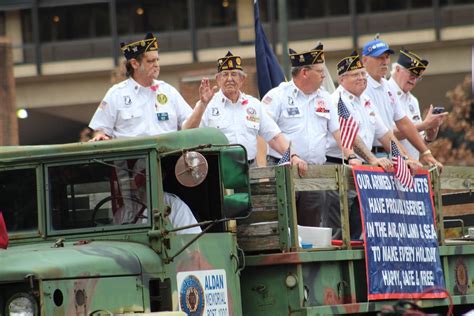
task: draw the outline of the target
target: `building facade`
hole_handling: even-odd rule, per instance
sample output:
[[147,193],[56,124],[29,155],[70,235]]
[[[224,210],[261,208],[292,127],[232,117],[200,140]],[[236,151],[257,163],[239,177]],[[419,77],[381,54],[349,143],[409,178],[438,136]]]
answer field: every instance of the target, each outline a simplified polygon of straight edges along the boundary
[[[0,36],[7,36],[12,41],[16,84],[17,108],[27,108],[29,117],[19,122],[21,144],[40,144],[76,141],[82,128],[86,126],[100,101],[111,84],[111,73],[120,63],[119,43],[141,38],[150,31],[157,35],[160,49],[161,73],[160,78],[172,84],[180,90],[192,106],[198,98],[197,89],[201,76],[214,76],[216,60],[229,50],[243,57],[246,70],[250,75],[246,90],[252,94],[256,94],[253,16],[253,0],[247,0],[66,0],[1,0],[0,5]],[[398,1],[366,0],[260,0],[260,11],[265,30],[280,59],[285,57],[278,42],[278,31],[282,22],[288,33],[288,46],[298,51],[313,48],[317,41],[324,43],[328,68],[335,79],[336,62],[354,47],[360,48],[377,33],[396,50],[403,46],[416,51],[431,61],[423,82],[418,85],[415,91],[423,108],[432,104],[448,106],[444,95],[472,71],[471,58],[474,35],[474,0],[402,0]],[[283,8],[288,20],[279,19],[278,14]]]

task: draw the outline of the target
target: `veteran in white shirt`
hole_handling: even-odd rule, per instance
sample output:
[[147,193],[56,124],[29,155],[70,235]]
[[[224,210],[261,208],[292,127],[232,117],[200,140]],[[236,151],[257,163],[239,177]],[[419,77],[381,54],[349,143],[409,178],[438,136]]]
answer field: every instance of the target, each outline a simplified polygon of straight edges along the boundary
[[[349,154],[345,163],[352,165],[360,164],[364,161],[374,165],[378,165],[391,172],[393,167],[391,161],[386,158],[376,158],[371,152],[372,145],[375,139],[379,140],[386,148],[390,148],[390,140],[394,138],[390,130],[386,127],[371,100],[364,92],[367,85],[367,74],[356,51],[353,51],[350,55],[340,60],[337,65],[339,87],[331,95],[331,107],[337,112],[339,103],[343,103],[354,120],[358,123],[359,129],[358,134],[354,142],[354,151],[357,155]],[[326,206],[322,215],[322,226],[332,228],[333,239],[342,239],[339,191],[328,191],[326,197]],[[348,195],[349,218],[351,238],[357,239],[361,236],[362,230],[359,208],[355,190],[349,190]],[[327,163],[342,164],[343,154],[334,137],[328,137],[326,155]]]
[[[210,88],[209,79],[203,79],[200,89],[201,99],[196,105],[195,111],[201,113],[201,126],[219,128],[226,136],[230,143],[241,144],[246,148],[249,166],[256,167],[255,159],[257,151],[257,135],[261,136],[269,145],[272,149],[281,154],[289,149],[289,143],[283,135],[277,125],[271,118],[259,100],[240,91],[246,79],[246,74],[243,70],[241,56],[233,55],[230,51],[223,57],[218,59],[216,79],[218,87]],[[304,173],[307,168],[307,164],[297,156],[293,156],[290,161],[298,166],[299,172]]]
[[[298,53],[290,48],[289,55],[292,67],[292,81],[283,83],[271,90],[262,98],[262,102],[287,139],[291,141],[291,151],[309,163],[316,164],[323,164],[326,160],[326,147],[328,135],[339,138],[339,127],[337,113],[330,107],[330,94],[321,87],[325,77],[324,72],[324,56],[323,45],[319,44],[313,49]],[[325,191],[302,191],[296,193],[296,201],[298,224],[306,226],[320,226],[322,210],[325,206]],[[270,165],[277,163],[281,156],[274,151],[270,151],[266,161]]]
[[[424,72],[428,65],[428,61],[423,59],[413,52],[401,48],[397,62],[392,65],[391,77],[388,81],[389,87],[394,93],[408,117],[414,124],[425,142],[429,143],[435,140],[441,124],[442,124],[444,117],[449,113],[445,112],[439,114],[433,113],[433,107],[431,104],[424,120],[422,118],[418,100],[411,92],[412,90],[422,78]],[[409,155],[416,159],[419,159],[419,153],[413,145],[405,139],[402,139],[401,142],[408,151]]]
[[[368,84],[365,92],[371,99],[375,103],[384,122],[388,128],[393,129],[394,134],[398,139],[402,139],[406,138],[420,153],[419,161],[425,163],[431,166],[436,165],[442,170],[443,165],[435,159],[423,140],[412,122],[407,116],[395,94],[390,88],[388,82],[385,78],[388,72],[390,63],[390,55],[394,53],[385,42],[377,38],[365,44],[362,53],[362,62],[368,74]],[[387,151],[376,141],[374,144],[376,153],[383,153]]]
[[127,44],[121,43],[121,49],[126,59],[127,79],[110,88],[93,116],[89,126],[94,132],[94,136],[91,141],[97,141],[115,138],[143,136],[152,136],[198,126],[199,121],[191,108],[175,88],[163,81],[157,79],[160,73],[160,69],[157,39],[149,32],[145,39]]

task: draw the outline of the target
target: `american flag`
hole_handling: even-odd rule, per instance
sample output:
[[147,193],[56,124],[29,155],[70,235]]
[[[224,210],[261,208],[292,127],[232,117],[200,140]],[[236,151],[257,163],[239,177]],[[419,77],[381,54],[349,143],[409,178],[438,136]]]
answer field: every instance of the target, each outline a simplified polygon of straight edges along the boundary
[[278,165],[286,165],[290,164],[291,156],[291,146],[288,147],[288,148],[283,154],[281,158],[278,162]]
[[354,141],[356,137],[359,130],[359,126],[357,122],[353,118],[342,100],[340,96],[338,103],[338,110],[340,131],[341,139],[341,146],[348,149],[352,149]]
[[395,178],[397,178],[403,186],[407,187],[412,188],[414,184],[414,181],[409,169],[395,142],[391,140],[391,149],[392,161],[394,165],[395,174]]

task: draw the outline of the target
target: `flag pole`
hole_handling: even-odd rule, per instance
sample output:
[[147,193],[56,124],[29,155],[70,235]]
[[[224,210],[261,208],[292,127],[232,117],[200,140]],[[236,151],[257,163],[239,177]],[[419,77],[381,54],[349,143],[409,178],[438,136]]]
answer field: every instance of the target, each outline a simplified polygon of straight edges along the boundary
[[279,28],[279,37],[281,45],[282,51],[282,58],[283,70],[286,78],[290,78],[290,70],[289,59],[285,57],[288,51],[288,29],[287,6],[287,0],[278,0],[278,6]]
[[[341,147],[340,145],[341,153],[341,161],[343,166],[346,166],[347,164],[345,162],[344,149],[343,151],[344,147],[342,145],[342,139],[341,141]],[[342,95],[340,90],[339,93],[339,98],[342,99]],[[338,118],[339,116],[339,108],[338,110]],[[341,132],[341,127],[340,130]]]

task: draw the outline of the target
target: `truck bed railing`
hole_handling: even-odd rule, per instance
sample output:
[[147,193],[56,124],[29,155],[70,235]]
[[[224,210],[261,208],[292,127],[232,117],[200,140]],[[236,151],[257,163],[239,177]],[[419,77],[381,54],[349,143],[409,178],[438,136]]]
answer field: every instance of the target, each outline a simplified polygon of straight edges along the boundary
[[[349,167],[341,165],[309,165],[308,171],[304,177],[300,177],[295,167],[290,168],[283,166],[250,169],[250,176],[252,200],[252,212],[249,218],[238,222],[238,243],[247,252],[273,252],[308,251],[299,247],[297,233],[295,198],[295,191],[339,190],[342,232],[342,245],[331,249],[351,249],[348,212],[347,191],[355,189],[353,180],[352,171]],[[431,182],[433,189],[433,194],[440,245],[446,244],[443,220],[442,192],[471,191],[474,187],[474,167],[456,167],[446,166],[441,176],[436,169],[430,172]],[[467,207],[474,207],[474,204],[467,204]]]

